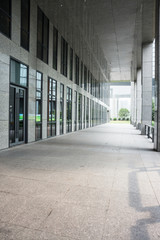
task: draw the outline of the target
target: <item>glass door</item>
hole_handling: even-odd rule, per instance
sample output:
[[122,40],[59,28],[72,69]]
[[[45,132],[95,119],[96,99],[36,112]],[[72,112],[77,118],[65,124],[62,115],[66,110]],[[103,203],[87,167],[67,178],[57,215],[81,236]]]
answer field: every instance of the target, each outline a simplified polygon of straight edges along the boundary
[[10,115],[10,134],[9,138],[10,142],[10,146],[20,144],[25,142],[25,117],[26,109],[25,105],[26,91],[25,89],[13,86],[10,86],[10,107],[9,111]]

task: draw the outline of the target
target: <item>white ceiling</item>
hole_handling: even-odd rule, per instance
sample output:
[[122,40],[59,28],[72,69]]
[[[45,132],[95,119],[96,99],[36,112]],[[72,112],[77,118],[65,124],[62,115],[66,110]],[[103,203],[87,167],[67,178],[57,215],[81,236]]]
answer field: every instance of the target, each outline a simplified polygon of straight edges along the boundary
[[96,31],[100,40],[101,45],[106,58],[111,67],[110,79],[111,81],[120,80],[133,80],[135,74],[131,75],[131,69],[135,67],[135,68],[140,67],[141,63],[141,51],[142,39],[149,42],[152,41],[154,35],[153,26],[154,12],[153,14],[154,4],[154,0],[97,0],[86,0],[86,4],[91,15],[95,26]]
[[87,24],[87,19],[84,25],[84,11],[87,12],[90,19],[93,24],[99,40],[102,49],[105,57],[107,61],[110,66],[110,81],[135,80],[136,72],[137,68],[141,67],[141,47],[143,42],[151,42],[154,37],[154,0],[53,0],[47,0],[45,1],[41,0],[37,0],[48,12],[52,17],[52,12],[54,12],[54,15],[58,13],[60,5],[65,6],[70,10],[66,12],[75,16],[72,18],[78,19],[80,25],[82,21],[82,28],[85,28]]

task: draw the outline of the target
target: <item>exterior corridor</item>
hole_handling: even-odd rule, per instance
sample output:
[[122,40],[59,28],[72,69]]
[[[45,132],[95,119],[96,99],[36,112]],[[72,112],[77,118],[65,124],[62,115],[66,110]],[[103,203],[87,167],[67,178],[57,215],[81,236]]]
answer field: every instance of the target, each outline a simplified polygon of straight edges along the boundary
[[98,240],[151,240],[160,238],[160,154],[152,150],[153,146],[152,142],[142,135],[131,125],[104,124],[99,126],[66,135],[12,148],[0,152],[0,240],[7,240]]

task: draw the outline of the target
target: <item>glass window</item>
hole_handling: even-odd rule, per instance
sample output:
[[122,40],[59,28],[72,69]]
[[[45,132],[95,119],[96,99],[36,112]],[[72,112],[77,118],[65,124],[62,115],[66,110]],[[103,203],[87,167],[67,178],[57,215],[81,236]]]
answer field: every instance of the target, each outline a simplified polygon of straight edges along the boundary
[[27,87],[28,83],[28,77],[27,79],[28,70],[27,66],[18,62],[14,60],[11,60],[11,83]]
[[92,81],[93,77],[91,73],[90,80],[90,93],[93,94],[93,79]]
[[92,127],[92,100],[90,98],[90,127]]
[[82,96],[79,92],[78,105],[78,118],[79,130],[83,129],[82,128]]
[[89,98],[87,98],[86,111],[86,126],[88,129],[89,125]]
[[55,136],[56,134],[56,110],[57,94],[57,82],[53,79],[49,78],[48,81],[48,106],[47,123],[47,133],[48,137]]
[[90,71],[88,69],[88,75],[87,88],[88,93],[90,90]]
[[68,59],[68,44],[62,36],[61,38],[61,74],[62,74],[67,77],[67,73]]
[[86,119],[85,121],[86,115],[85,117],[86,111],[86,100],[84,95],[84,102],[83,115],[83,128],[85,128],[85,123]]
[[75,114],[74,127],[75,132],[77,129],[77,91],[75,91],[74,100],[74,108]]
[[92,99],[92,126],[95,126],[95,116],[94,105],[94,101]]
[[70,80],[73,80],[73,50],[74,49],[70,48]]
[[83,62],[81,60],[81,78],[80,85],[82,89],[83,86]]
[[101,96],[101,85],[99,81],[98,86],[98,97],[100,100]]
[[96,78],[95,81],[95,97],[98,98],[98,86]]
[[48,54],[49,36],[49,21],[47,17],[44,14],[38,6],[37,24],[37,57],[46,63],[48,63]]
[[78,86],[79,84],[79,58],[76,54],[75,56],[75,82]]
[[88,67],[84,66],[84,88],[87,92],[87,68]]
[[95,80],[93,76],[92,79],[92,95],[95,96]]
[[64,132],[64,127],[63,129],[64,122],[63,118],[64,120],[64,85],[62,84],[60,84],[60,134],[63,134]]
[[42,139],[42,83],[43,85],[42,78],[42,73],[38,72],[36,74],[36,137],[35,135],[36,140],[38,140]]
[[66,132],[72,132],[72,89],[68,87],[67,88],[67,109],[66,107],[67,113],[66,111],[67,115],[66,113],[67,116],[66,121],[67,119],[66,124]]
[[57,63],[58,49],[58,31],[54,26],[53,31],[53,67],[56,71],[57,69]]
[[4,34],[5,35],[10,38],[11,36],[11,0],[1,0],[0,3],[0,32]]
[[29,27],[30,23],[30,0],[21,0],[21,46],[27,50],[29,50],[29,35],[30,25]]

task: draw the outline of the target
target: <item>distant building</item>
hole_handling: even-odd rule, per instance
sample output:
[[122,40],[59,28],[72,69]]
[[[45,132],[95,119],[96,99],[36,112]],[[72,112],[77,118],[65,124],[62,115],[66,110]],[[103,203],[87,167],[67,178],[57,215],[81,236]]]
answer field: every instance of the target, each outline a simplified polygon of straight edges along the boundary
[[110,100],[110,118],[119,118],[119,111],[121,108],[125,108],[129,110],[130,113],[131,105],[131,91],[130,86],[124,86],[118,85],[120,86],[111,85]]

